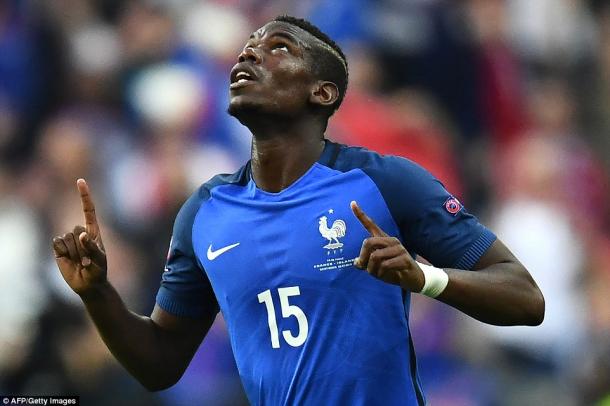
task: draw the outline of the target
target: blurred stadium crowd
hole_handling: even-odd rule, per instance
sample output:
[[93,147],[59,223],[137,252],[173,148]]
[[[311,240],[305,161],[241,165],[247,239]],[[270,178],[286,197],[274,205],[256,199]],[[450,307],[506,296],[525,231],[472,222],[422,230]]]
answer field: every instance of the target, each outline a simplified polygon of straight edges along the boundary
[[64,283],[52,259],[51,236],[69,231],[83,220],[74,180],[84,176],[90,183],[109,257],[109,278],[132,310],[149,315],[154,303],[175,214],[187,195],[217,172],[232,172],[249,158],[250,133],[225,113],[228,100],[228,73],[250,32],[271,18],[284,13],[305,17],[317,24],[345,49],[350,65],[350,81],[346,101],[331,121],[328,138],[410,158],[425,166],[505,241],[530,270],[546,297],[546,319],[540,328],[501,328],[482,325],[431,299],[415,297],[410,318],[423,384],[431,405],[610,405],[610,239],[608,169],[610,164],[610,4],[602,0],[295,0],[289,1],[235,0],[212,1],[190,0],[125,1],[117,0],[1,0],[0,5],[0,313],[0,394],[78,394],[85,405],[246,405],[220,315],[179,385],[160,393],[148,394],[111,356],[87,318],[79,299]]

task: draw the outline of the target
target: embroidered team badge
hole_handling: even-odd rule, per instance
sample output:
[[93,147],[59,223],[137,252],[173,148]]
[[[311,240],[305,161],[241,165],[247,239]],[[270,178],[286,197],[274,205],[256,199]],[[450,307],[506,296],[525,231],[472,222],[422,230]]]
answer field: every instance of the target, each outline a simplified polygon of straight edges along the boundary
[[460,203],[458,199],[452,196],[452,197],[448,198],[444,204],[445,209],[450,213],[455,216],[463,207],[461,203]]
[[[328,240],[328,244],[322,247],[331,250],[338,249],[343,247],[343,243],[338,240],[346,235],[346,224],[343,220],[339,219],[335,220],[329,229],[327,221],[327,216],[323,216],[319,218],[319,231],[322,237],[326,238]],[[333,210],[332,209],[328,212],[332,214]]]
[[[326,257],[325,261],[313,265],[314,270],[322,271],[320,272],[339,270],[353,266],[353,259],[348,259],[343,256],[343,250],[344,244],[339,240],[344,237],[345,237],[347,229],[346,222],[340,218],[333,221],[331,226],[328,225],[328,217],[325,215],[318,218],[318,230],[321,236],[327,240],[327,244],[322,247],[326,250]],[[334,213],[334,209],[329,209],[328,211],[329,215]]]

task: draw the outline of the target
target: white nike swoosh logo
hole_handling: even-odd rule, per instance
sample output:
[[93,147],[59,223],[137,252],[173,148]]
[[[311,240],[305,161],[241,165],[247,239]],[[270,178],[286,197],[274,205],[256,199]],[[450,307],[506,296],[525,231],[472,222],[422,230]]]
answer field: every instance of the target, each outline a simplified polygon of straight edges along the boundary
[[211,261],[215,259],[219,256],[228,251],[240,245],[240,242],[227,246],[224,247],[214,251],[212,249],[212,244],[208,247],[207,254],[207,259]]

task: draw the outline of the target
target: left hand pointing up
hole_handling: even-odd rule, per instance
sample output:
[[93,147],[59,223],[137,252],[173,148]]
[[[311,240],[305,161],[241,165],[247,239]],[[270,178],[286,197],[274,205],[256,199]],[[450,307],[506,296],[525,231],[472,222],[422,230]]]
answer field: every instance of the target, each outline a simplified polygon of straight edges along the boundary
[[371,275],[388,283],[400,286],[406,290],[418,292],[422,290],[425,281],[423,272],[416,262],[397,238],[388,236],[369,216],[365,214],[355,201],[351,201],[350,206],[354,214],[371,236],[363,241],[360,254],[353,264],[358,268],[365,270]]

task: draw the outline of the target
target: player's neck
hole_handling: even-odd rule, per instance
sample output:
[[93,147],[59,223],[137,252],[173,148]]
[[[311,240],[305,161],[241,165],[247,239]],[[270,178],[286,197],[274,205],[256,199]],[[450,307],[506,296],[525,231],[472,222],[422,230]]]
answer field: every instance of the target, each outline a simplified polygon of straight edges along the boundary
[[264,133],[253,132],[251,164],[253,178],[259,188],[266,191],[276,193],[286,188],[303,175],[319,158],[324,148],[323,131],[319,126],[290,126],[293,128],[267,128]]

